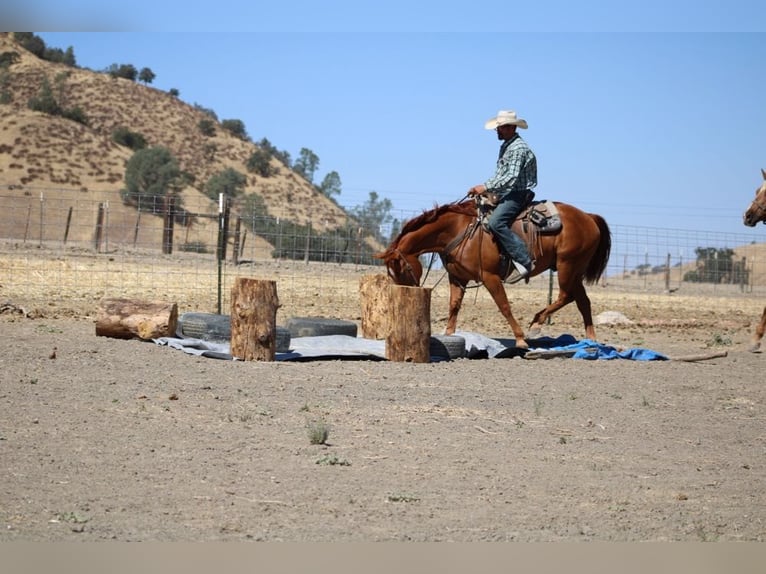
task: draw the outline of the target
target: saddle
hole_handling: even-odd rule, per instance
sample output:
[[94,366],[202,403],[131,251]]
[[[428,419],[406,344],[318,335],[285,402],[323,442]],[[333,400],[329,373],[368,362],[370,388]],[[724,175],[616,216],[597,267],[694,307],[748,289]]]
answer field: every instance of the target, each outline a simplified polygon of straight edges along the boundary
[[[562,227],[561,218],[555,203],[549,200],[534,200],[534,192],[529,192],[527,205],[520,213],[512,225],[512,230],[531,243],[536,235],[553,235],[559,232]],[[499,202],[496,194],[486,192],[476,197],[478,217],[484,230],[489,231],[487,219]]]

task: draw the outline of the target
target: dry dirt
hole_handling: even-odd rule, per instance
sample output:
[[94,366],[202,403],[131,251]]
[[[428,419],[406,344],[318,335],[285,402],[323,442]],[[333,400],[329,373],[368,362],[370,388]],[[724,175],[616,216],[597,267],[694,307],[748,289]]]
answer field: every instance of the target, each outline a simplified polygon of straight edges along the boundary
[[[198,358],[151,343],[96,337],[92,317],[52,315],[29,319],[13,313],[0,314],[0,373],[0,541],[561,541],[762,541],[766,535],[764,356],[747,352],[755,309],[733,313],[717,300],[657,297],[651,305],[637,297],[594,293],[596,313],[619,300],[624,312],[643,304],[647,319],[637,326],[599,326],[599,339],[621,346],[644,346],[675,357],[724,350],[727,356],[694,362],[677,361],[489,359],[427,364],[344,361],[250,363]],[[507,337],[493,309],[466,305],[461,328]],[[583,334],[569,309],[544,334]],[[308,431],[314,424],[330,428],[326,444],[312,444]]]

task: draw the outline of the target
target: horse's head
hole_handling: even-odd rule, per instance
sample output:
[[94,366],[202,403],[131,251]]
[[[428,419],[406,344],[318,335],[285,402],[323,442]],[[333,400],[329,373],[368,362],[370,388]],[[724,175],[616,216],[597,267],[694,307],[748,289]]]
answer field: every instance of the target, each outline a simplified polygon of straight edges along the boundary
[[402,253],[398,248],[393,247],[389,247],[386,251],[375,255],[375,257],[383,260],[387,268],[388,275],[396,285],[411,286],[418,286],[422,273],[422,266],[417,256]]
[[762,169],[762,174],[764,181],[755,193],[755,198],[744,214],[743,219],[745,225],[747,226],[754,227],[758,222],[762,222],[766,223],[766,170]]

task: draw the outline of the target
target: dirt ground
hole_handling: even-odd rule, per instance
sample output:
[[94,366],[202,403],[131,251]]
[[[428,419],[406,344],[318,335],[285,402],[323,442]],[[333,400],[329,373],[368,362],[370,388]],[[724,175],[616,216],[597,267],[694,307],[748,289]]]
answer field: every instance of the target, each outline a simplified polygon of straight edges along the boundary
[[[764,356],[747,352],[755,314],[754,307],[734,314],[715,301],[705,305],[690,299],[682,309],[674,299],[674,315],[659,302],[646,307],[646,319],[640,324],[597,327],[600,340],[624,347],[645,347],[676,357],[726,350],[726,356],[693,362],[514,358],[415,364],[366,361],[236,362],[194,357],[150,342],[96,337],[92,317],[49,313],[32,319],[13,312],[0,313],[0,461],[0,541],[741,541],[766,539],[766,449]],[[506,337],[493,309],[482,315],[468,305],[461,328]],[[582,336],[575,310],[563,312],[543,333]],[[617,296],[625,313],[639,303],[636,297]],[[329,429],[326,444],[312,444],[311,433]],[[595,313],[605,310],[605,293],[593,296]]]

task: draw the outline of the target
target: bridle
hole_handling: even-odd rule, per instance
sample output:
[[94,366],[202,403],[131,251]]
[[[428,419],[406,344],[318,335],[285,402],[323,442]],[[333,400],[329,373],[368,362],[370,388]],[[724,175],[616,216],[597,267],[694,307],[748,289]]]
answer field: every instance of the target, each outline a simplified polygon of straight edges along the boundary
[[752,203],[751,206],[752,208],[753,206],[761,213],[766,213],[766,205],[765,205],[758,200],[758,197],[760,197],[762,190],[759,190],[759,191]]
[[[412,266],[404,255],[398,248],[392,251],[402,266],[405,270],[410,276],[414,285],[419,285],[416,275]],[[392,276],[390,266],[388,270],[390,276]],[[391,279],[394,279],[393,275]]]

